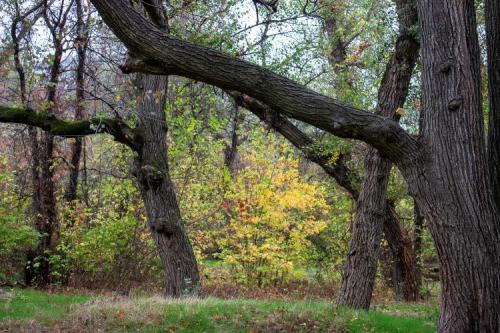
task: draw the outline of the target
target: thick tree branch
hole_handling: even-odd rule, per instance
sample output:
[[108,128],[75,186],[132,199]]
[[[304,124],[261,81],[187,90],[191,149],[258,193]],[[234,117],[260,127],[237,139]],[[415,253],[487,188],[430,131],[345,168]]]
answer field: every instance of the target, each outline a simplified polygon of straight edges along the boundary
[[259,100],[278,112],[305,122],[341,137],[357,139],[365,141],[378,149],[401,167],[405,168],[412,164],[411,160],[419,149],[416,141],[393,120],[354,108],[310,90],[303,86],[259,66],[205,47],[173,38],[157,28],[137,11],[126,0],[91,0],[106,23],[144,67],[128,68],[156,74],[174,74],[205,82],[227,90],[239,91]]
[[141,141],[139,133],[120,120],[108,118],[92,118],[87,120],[71,121],[62,120],[50,115],[25,108],[11,107],[0,105],[0,122],[5,123],[11,123],[22,124],[37,127],[55,136],[74,137],[84,136],[102,133],[107,133],[113,136],[115,140],[128,146],[137,151]]

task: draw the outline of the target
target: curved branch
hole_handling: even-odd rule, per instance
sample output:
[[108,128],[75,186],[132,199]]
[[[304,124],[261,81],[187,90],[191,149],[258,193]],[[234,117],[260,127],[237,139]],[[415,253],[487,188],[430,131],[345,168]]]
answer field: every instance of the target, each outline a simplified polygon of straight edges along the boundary
[[105,22],[126,46],[130,52],[144,66],[133,69],[158,74],[174,74],[205,82],[227,90],[236,90],[255,98],[280,113],[305,122],[341,137],[363,140],[375,147],[400,166],[407,167],[418,150],[418,143],[393,120],[352,107],[313,91],[299,84],[259,66],[212,49],[186,41],[182,41],[171,37],[146,19],[125,0],[91,0]]
[[104,118],[93,117],[87,120],[71,121],[67,121],[59,119],[53,116],[30,109],[17,107],[11,107],[0,105],[0,122],[22,124],[37,127],[55,136],[72,137],[86,136],[101,133],[107,133],[113,136],[115,140],[128,146],[136,151],[141,145],[141,137],[137,130],[129,127],[126,123],[118,119]]

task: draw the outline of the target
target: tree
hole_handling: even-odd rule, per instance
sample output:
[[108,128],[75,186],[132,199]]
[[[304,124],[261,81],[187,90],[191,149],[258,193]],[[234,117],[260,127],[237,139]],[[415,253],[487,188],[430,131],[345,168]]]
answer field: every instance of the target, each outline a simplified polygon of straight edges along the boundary
[[[138,74],[134,81],[137,92],[139,125],[137,129],[141,132],[141,142],[137,151],[136,166],[135,174],[138,180],[148,218],[149,225],[165,272],[165,295],[176,297],[188,294],[196,294],[199,290],[200,279],[195,255],[187,234],[180,212],[173,184],[170,178],[168,162],[168,148],[166,142],[167,127],[165,114],[166,96],[168,85],[168,76],[162,75],[150,75]],[[161,1],[143,1],[142,6],[149,17],[160,29],[167,30],[167,18],[161,8]]]
[[195,256],[180,213],[173,184],[170,178],[168,164],[168,148],[166,144],[166,134],[167,130],[165,115],[166,90],[168,83],[168,76],[143,75],[139,74],[136,80],[136,88],[140,97],[137,110],[139,119],[138,130],[141,134],[141,144],[138,146],[135,171],[148,217],[148,221],[165,273],[165,295],[177,297],[198,292],[200,280]]
[[136,71],[182,75],[227,89],[239,91],[259,100],[278,112],[318,127],[338,136],[362,140],[370,144],[399,168],[409,185],[409,189],[429,223],[440,261],[442,289],[442,302],[440,324],[440,332],[494,332],[498,330],[500,318],[500,265],[498,212],[492,196],[484,140],[483,117],[481,108],[479,56],[473,0],[443,0],[438,3],[428,0],[419,0],[418,6],[422,40],[424,110],[422,134],[417,138],[412,137],[391,119],[351,107],[315,92],[258,66],[211,49],[173,38],[153,26],[123,0],[92,0],[106,23],[125,44],[135,59],[124,68],[127,72]]
[[[52,248],[52,238],[57,225],[56,198],[53,177],[53,162],[54,140],[50,134],[42,133],[40,138],[35,128],[30,128],[29,132],[31,143],[32,160],[31,165],[33,191],[32,202],[36,228],[41,236],[38,245],[27,252],[27,263],[25,273],[25,283],[30,284],[35,283],[41,285],[48,284],[50,280],[50,265],[48,257]],[[25,27],[19,35],[17,32],[18,24],[34,13],[36,19],[38,9],[43,17],[50,34],[54,52],[52,61],[49,67],[49,74],[46,86],[46,113],[50,115],[55,113],[58,108],[57,93],[57,88],[61,71],[61,66],[64,44],[64,34],[71,3],[67,6],[61,4],[55,15],[49,8],[51,4],[44,2],[38,3],[21,16],[19,4],[16,0],[15,5],[16,13],[11,26],[11,36],[13,43],[15,67],[19,78],[19,92],[21,103],[27,108],[30,103],[28,97],[25,71],[20,58],[20,37],[26,34]]]
[[[356,217],[352,227],[348,256],[341,287],[337,297],[337,304],[358,308],[369,308],[375,280],[380,242],[384,226],[389,240],[396,234],[390,228],[400,223],[395,217],[394,208],[391,208],[387,198],[387,189],[390,171],[392,166],[390,161],[374,148],[370,147],[365,158],[365,175],[357,202],[356,211]],[[415,1],[396,1],[399,23],[399,34],[394,53],[386,68],[382,81],[379,87],[378,104],[376,113],[399,121],[400,115],[397,111],[403,107],[407,96],[412,73],[418,56],[419,44],[414,30],[417,23],[417,17]],[[407,294],[415,297],[418,292],[414,267],[410,267],[404,271],[407,278]]]
[[[169,173],[168,164],[168,149],[166,143],[167,129],[165,115],[166,96],[168,81],[168,77],[164,75],[146,75],[138,74],[134,81],[135,85],[135,99],[137,103],[138,126],[132,129],[124,120],[98,117],[82,120],[84,93],[84,85],[83,78],[88,35],[82,20],[81,2],[77,0],[77,39],[76,44],[78,59],[76,78],[77,92],[75,121],[65,121],[56,117],[54,113],[33,110],[28,106],[21,108],[10,108],[0,107],[1,121],[27,124],[44,131],[46,137],[60,136],[77,139],[72,151],[72,165],[67,199],[71,200],[75,198],[80,154],[82,137],[99,133],[107,133],[113,136],[115,140],[128,146],[136,153],[134,173],[137,179],[146,210],[149,226],[165,271],[165,295],[175,297],[198,292],[200,280],[195,256],[180,215],[175,192]],[[145,6],[145,10],[158,27],[166,29],[166,20],[158,6]],[[55,105],[56,83],[49,90],[53,103],[48,105]],[[62,53],[56,53],[55,65],[60,66]],[[51,163],[43,159],[39,164],[45,168]],[[53,69],[51,73],[60,72]]]
[[[76,26],[77,34],[75,38],[74,43],[77,53],[77,67],[75,73],[76,90],[75,95],[75,119],[79,120],[83,118],[85,109],[85,76],[84,74],[86,62],[86,55],[88,47],[89,33],[90,15],[88,15],[86,21],[84,21],[84,9],[82,0],[75,0],[76,12],[77,19]],[[83,138],[77,136],[72,146],[71,159],[71,168],[69,174],[69,181],[64,196],[67,201],[71,201],[77,199],[78,180],[80,172],[80,163],[82,152],[83,142]]]
[[[386,197],[386,189],[390,166],[381,167],[382,159],[374,151],[370,151],[365,158],[367,167],[370,171],[365,177],[365,184],[361,187],[362,199],[358,201],[361,191],[351,179],[352,172],[346,168],[344,155],[336,159],[330,151],[324,156],[314,152],[314,141],[292,124],[251,97],[232,92],[233,97],[242,105],[251,108],[260,119],[282,134],[298,148],[302,150],[307,158],[323,167],[326,173],[335,179],[358,203],[355,223],[352,232],[351,250],[349,252],[348,264],[343,285],[338,300],[341,305],[369,309],[376,271],[381,224],[394,258],[394,274],[393,283],[396,299],[414,300],[418,299],[419,287],[416,268],[416,255],[408,235],[402,227],[394,208]],[[415,1],[395,1],[399,19],[399,35],[395,45],[395,51],[387,65],[382,83],[379,88],[378,112],[389,117],[401,117],[395,111],[402,108],[407,94],[412,72],[416,62],[419,46],[416,34],[417,16]],[[353,41],[353,37],[341,36],[347,29],[340,29],[337,16],[339,9],[343,5],[342,1],[321,4],[328,9],[325,15],[325,29],[332,42],[332,46],[329,52],[329,60],[337,73],[353,65],[348,59],[347,46]],[[336,160],[335,166],[329,166],[332,160]],[[350,289],[349,285],[357,285]],[[347,82],[350,87],[353,82]]]

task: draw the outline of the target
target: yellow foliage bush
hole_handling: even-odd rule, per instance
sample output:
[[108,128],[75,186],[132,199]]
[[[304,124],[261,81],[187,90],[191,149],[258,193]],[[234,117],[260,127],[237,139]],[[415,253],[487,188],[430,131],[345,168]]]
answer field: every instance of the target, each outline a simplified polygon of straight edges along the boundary
[[298,158],[293,156],[293,150],[286,144],[269,135],[260,147],[249,147],[240,153],[240,162],[244,167],[235,175],[225,198],[223,206],[227,215],[228,222],[220,232],[220,236],[217,242],[220,249],[220,257],[225,265],[229,266],[233,277],[240,283],[261,286],[282,283],[293,277],[295,272],[300,272],[299,268],[316,254],[309,238],[318,234],[327,227],[328,210],[324,190],[319,183],[306,181],[299,176]]

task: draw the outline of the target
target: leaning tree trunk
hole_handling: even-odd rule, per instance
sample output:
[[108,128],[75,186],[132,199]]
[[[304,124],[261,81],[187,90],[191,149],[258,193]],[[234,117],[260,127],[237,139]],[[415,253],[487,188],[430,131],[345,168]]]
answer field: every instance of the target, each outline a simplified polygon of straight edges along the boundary
[[[387,187],[392,163],[381,155],[376,149],[369,147],[365,160],[365,176],[356,206],[356,216],[352,228],[348,255],[340,289],[337,296],[337,304],[354,308],[369,309],[376,275],[380,244],[387,210]],[[414,0],[396,0],[400,31],[392,59],[388,64],[379,90],[378,103],[378,113],[388,117],[399,119],[396,110],[404,105],[408,91],[411,77],[418,54],[419,44],[413,31],[413,27],[417,22],[416,8]]]
[[[249,96],[238,93],[232,92],[229,94],[235,99],[236,103],[248,109],[257,116],[264,122],[281,134],[295,146],[303,152],[306,158],[322,167],[325,172],[330,176],[356,200],[359,198],[359,191],[353,179],[351,170],[345,165],[345,155],[341,154],[336,160],[335,164],[331,164],[333,157],[331,154],[325,154],[319,153],[312,148],[315,141],[302,131],[285,117],[275,112],[270,108]],[[397,215],[388,201],[386,207],[384,223],[384,232],[394,259],[394,270],[402,273],[398,275],[401,278],[396,283],[404,288],[398,288],[398,292],[402,293],[401,297],[406,300],[410,301],[414,301],[414,295],[418,294],[418,286],[414,282],[415,279],[412,273],[415,269],[415,255],[411,246],[408,246],[409,240],[407,235],[400,223]]]
[[136,82],[139,100],[138,107],[139,127],[143,140],[136,159],[137,169],[136,173],[144,203],[152,235],[155,241],[160,258],[164,268],[166,284],[165,289],[165,295],[173,297],[178,297],[189,294],[195,294],[199,291],[200,281],[196,259],[180,213],[173,184],[169,174],[166,138],[167,128],[165,114],[166,91],[168,80],[168,76],[142,75],[137,75]]
[[403,228],[393,206],[388,201],[387,206],[389,213],[386,217],[384,225],[384,234],[392,253],[394,262],[393,267],[393,288],[396,301],[417,301],[419,298],[420,280],[418,278],[418,272],[416,251],[408,234]]
[[425,111],[423,120],[422,139],[423,158],[418,161],[422,167],[418,174],[408,175],[410,190],[415,193],[418,204],[424,216],[428,220],[439,258],[442,302],[439,323],[439,332],[498,332],[500,328],[500,226],[495,203],[492,199],[486,159],[481,90],[480,57],[473,0],[419,0],[418,5],[422,36],[423,96]]
[[337,296],[337,304],[355,308],[368,309],[371,301],[377,267],[379,248],[386,216],[386,195],[388,180],[391,164],[388,160],[381,158],[374,148],[370,148],[365,160],[365,177],[357,203],[355,220],[352,225],[348,256],[345,267],[340,290]]

